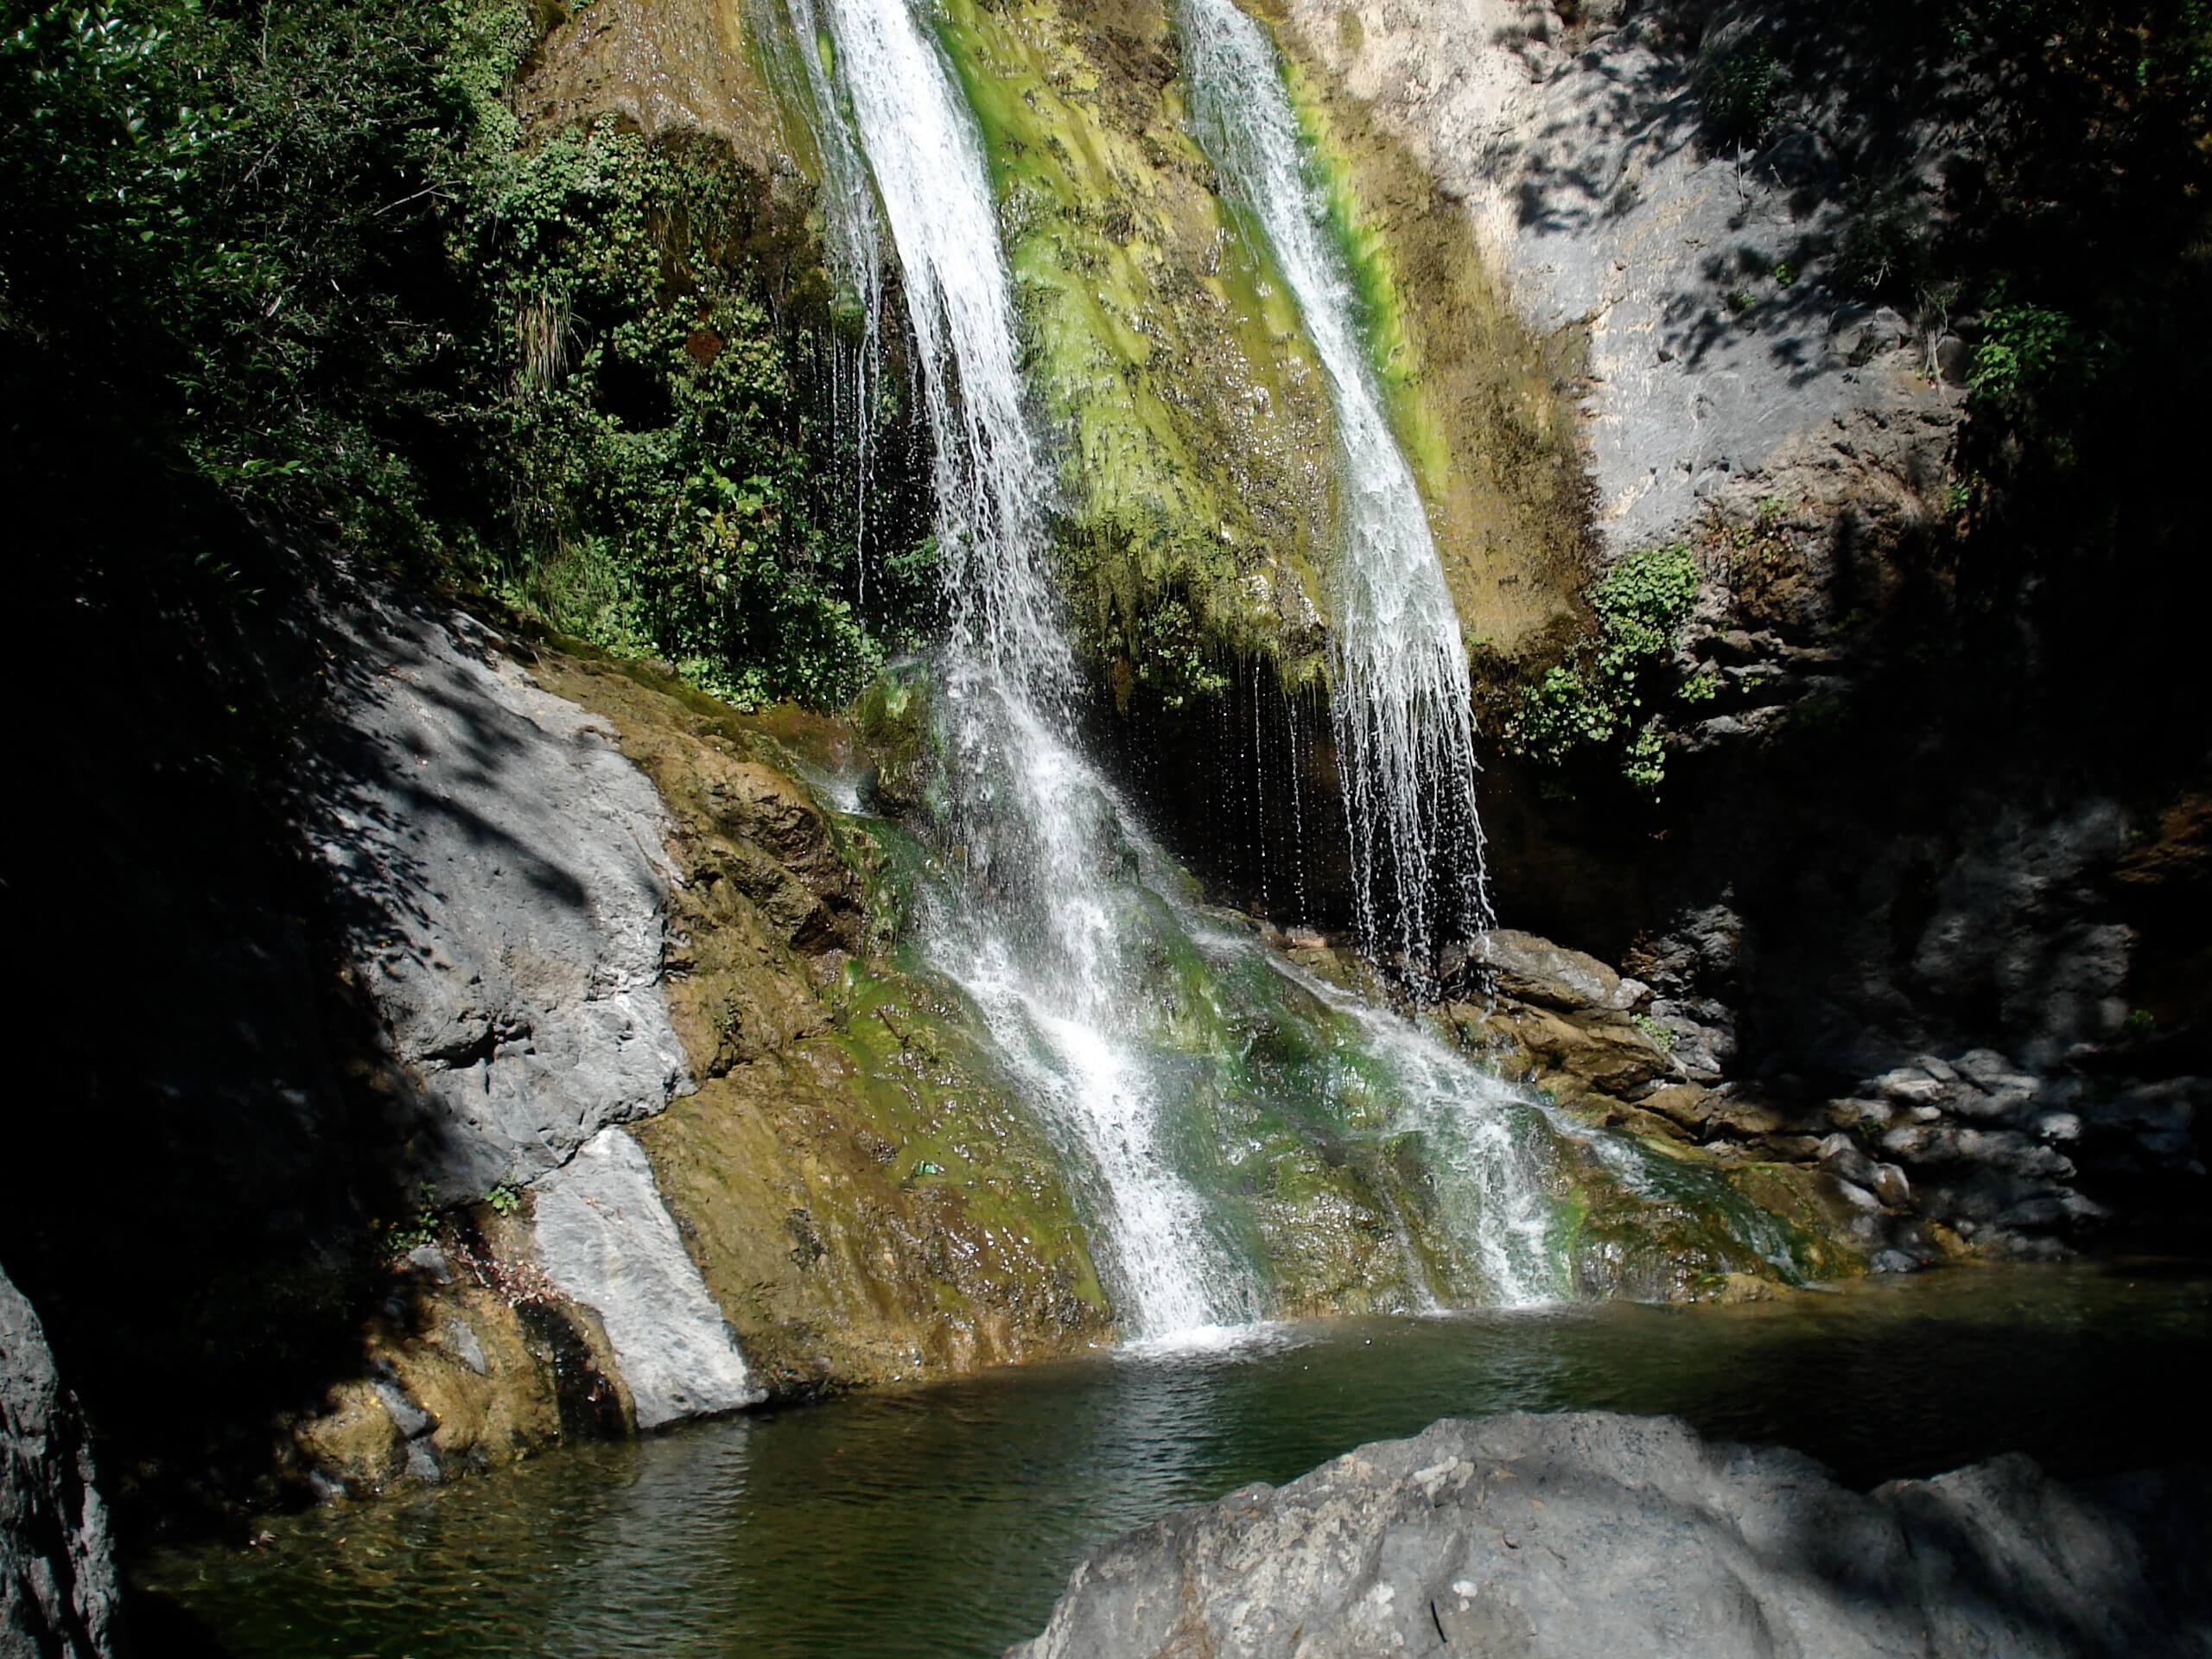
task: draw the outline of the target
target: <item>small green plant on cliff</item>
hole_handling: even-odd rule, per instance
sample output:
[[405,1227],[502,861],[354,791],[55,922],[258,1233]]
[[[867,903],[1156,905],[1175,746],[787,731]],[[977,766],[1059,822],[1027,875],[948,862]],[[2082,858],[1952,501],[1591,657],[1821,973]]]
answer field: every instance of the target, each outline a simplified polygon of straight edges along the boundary
[[[1584,594],[1597,623],[1596,638],[1575,656],[1548,669],[1536,683],[1527,688],[1504,732],[1513,750],[1549,767],[1562,767],[1592,752],[1615,748],[1618,772],[1640,791],[1655,791],[1664,777],[1664,742],[1656,722],[1674,652],[1694,607],[1700,576],[1688,546],[1677,543],[1638,550],[1615,562]],[[1711,687],[1697,687],[1694,679],[1675,691],[1710,697]]]
[[372,1224],[388,1255],[396,1258],[435,1243],[442,1225],[432,1185],[423,1181],[417,1189],[416,1212],[410,1217]]
[[1763,44],[1745,43],[1722,52],[1707,62],[1700,80],[1707,125],[1713,141],[1719,145],[1756,147],[1768,134],[1775,118],[1784,73],[1771,50]]
[[2049,307],[2019,302],[1993,305],[1985,317],[1983,338],[1974,351],[1967,382],[1978,398],[2012,402],[2058,382],[2081,383],[2094,377],[2104,346],[2065,312]]

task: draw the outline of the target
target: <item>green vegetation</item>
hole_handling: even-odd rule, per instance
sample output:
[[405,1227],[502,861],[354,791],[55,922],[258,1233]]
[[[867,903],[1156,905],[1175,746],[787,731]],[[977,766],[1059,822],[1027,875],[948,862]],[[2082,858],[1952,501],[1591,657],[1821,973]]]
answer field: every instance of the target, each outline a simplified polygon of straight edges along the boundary
[[1664,750],[1656,719],[1669,695],[1689,702],[1709,700],[1715,688],[1701,675],[1672,683],[1671,657],[1694,607],[1700,577],[1688,546],[1677,543],[1639,550],[1616,562],[1583,594],[1596,620],[1596,635],[1566,661],[1552,665],[1521,694],[1520,704],[1506,723],[1503,740],[1516,752],[1548,767],[1563,768],[1603,752],[1633,787],[1654,793],[1664,777]]
[[433,1186],[428,1182],[423,1182],[415,1195],[416,1208],[413,1214],[394,1221],[372,1223],[373,1229],[379,1234],[386,1254],[395,1259],[413,1251],[435,1243],[442,1224]]
[[2196,0],[1942,0],[1833,8],[1768,5],[1713,32],[1711,7],[1685,3],[1670,13],[1683,44],[1713,36],[1696,70],[1707,137],[1717,146],[1800,145],[1809,132],[1843,171],[1840,227],[1793,251],[1793,264],[1837,291],[1897,309],[1964,342],[1972,415],[1958,456],[1975,501],[1961,536],[1989,550],[1976,574],[2008,585],[2042,565],[2041,600],[2071,628],[2102,613],[2099,598],[2131,590],[2096,565],[2192,556],[2202,531],[2193,495],[2173,486],[2196,466],[2185,423],[2145,419],[2145,386],[2172,409],[2196,407],[2212,375],[2202,331],[2212,205],[2212,7]]
[[[346,0],[264,7],[227,0],[126,0],[90,7],[13,7],[0,41],[0,96],[12,114],[0,141],[0,327],[10,425],[35,436],[54,399],[82,399],[130,429],[216,521],[130,558],[192,560],[201,584],[251,597],[251,532],[349,551],[450,584],[482,588],[621,654],[670,658],[692,682],[737,702],[842,700],[925,623],[933,592],[910,444],[880,443],[880,504],[862,533],[842,458],[865,418],[898,436],[896,404],[836,421],[829,388],[843,332],[799,213],[718,140],[644,137],[613,124],[526,132],[507,99],[558,13],[516,0],[462,0],[397,9]],[[54,489],[84,469],[56,435],[51,456],[10,459]]]
[[1718,54],[1705,64],[1700,87],[1708,132],[1715,143],[1723,146],[1755,145],[1766,136],[1775,119],[1783,71],[1771,51],[1761,44],[1743,42]]

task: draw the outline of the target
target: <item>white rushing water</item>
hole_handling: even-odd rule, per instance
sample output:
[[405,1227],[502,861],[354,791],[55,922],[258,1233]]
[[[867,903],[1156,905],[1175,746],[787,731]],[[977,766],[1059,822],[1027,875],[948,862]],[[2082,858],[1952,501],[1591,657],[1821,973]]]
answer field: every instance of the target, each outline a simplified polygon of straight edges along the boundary
[[[809,71],[807,105],[872,185],[873,206],[830,179],[831,212],[857,249],[883,229],[897,252],[918,401],[934,442],[940,556],[952,627],[935,688],[935,838],[949,877],[924,889],[924,948],[977,1008],[1007,1073],[1049,1130],[1093,1223],[1092,1246],[1126,1336],[1150,1348],[1231,1341],[1269,1309],[1259,1262],[1395,1233],[1396,1267],[1368,1257],[1379,1285],[1402,1274],[1404,1306],[1549,1301],[1571,1288],[1552,1197],[1572,1130],[1550,1109],[1403,1018],[1316,978],[1269,948],[1252,925],[1210,912],[1074,741],[1075,669],[1051,582],[1044,517],[1054,483],[1025,413],[1013,298],[980,133],[922,0],[779,0],[797,31],[825,27],[832,49]],[[1480,918],[1480,855],[1465,662],[1419,499],[1360,351],[1349,285],[1300,168],[1298,137],[1267,39],[1224,0],[1187,0],[1203,121],[1294,286],[1337,394],[1346,481],[1338,700],[1370,936],[1385,924],[1418,978],[1433,928]],[[1307,1211],[1272,1198],[1278,1176],[1327,1188],[1332,1197]],[[1258,1236],[1289,1224],[1337,1229],[1333,1241]]]
[[1275,956],[1268,963],[1275,971],[1357,1023],[1364,1050],[1382,1065],[1395,1103],[1394,1129],[1417,1137],[1435,1199],[1478,1281],[1478,1300],[1493,1306],[1529,1306],[1559,1300],[1570,1294],[1563,1262],[1553,1238],[1554,1216],[1548,1195],[1554,1122],[1524,1090],[1498,1077],[1400,1014],[1375,1006]]
[[1328,224],[1326,198],[1307,169],[1304,145],[1272,42],[1262,27],[1228,0],[1182,0],[1182,35],[1196,137],[1261,234],[1296,301],[1328,384],[1338,431],[1340,498],[1333,589],[1332,702],[1363,944],[1378,958],[1398,964],[1418,992],[1434,990],[1434,950],[1450,937],[1468,937],[1488,924],[1470,683],[1465,645],[1421,499],[1386,414],[1382,393],[1363,345],[1350,269]]
[[[1125,811],[1071,742],[1068,725],[1074,671],[1046,567],[1044,513],[1053,484],[1024,411],[1012,292],[980,135],[944,54],[908,0],[823,0],[838,80],[817,103],[849,117],[900,262],[909,333],[934,449],[939,556],[953,626],[941,686],[945,842],[966,877],[928,918],[931,955],[976,1001],[1000,1046],[1077,1165],[1105,1234],[1101,1252],[1126,1332],[1147,1338],[1255,1319],[1261,1309],[1256,1275],[1216,1227],[1198,1189],[1178,1170],[1170,1103],[1141,1037],[1144,1012],[1131,971],[1142,893],[1127,879]],[[795,20],[811,0],[791,0]]]

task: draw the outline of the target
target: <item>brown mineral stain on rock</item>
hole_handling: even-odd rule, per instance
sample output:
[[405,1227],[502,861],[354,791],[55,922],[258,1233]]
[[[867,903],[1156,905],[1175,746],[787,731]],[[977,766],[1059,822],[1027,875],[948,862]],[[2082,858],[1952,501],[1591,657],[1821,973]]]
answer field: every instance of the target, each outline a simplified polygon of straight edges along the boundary
[[372,1496],[409,1481],[439,1480],[505,1465],[553,1444],[633,1432],[634,1409],[597,1316],[563,1298],[536,1266],[526,1209],[503,1216],[486,1205],[446,1222],[428,1268],[410,1260],[395,1263],[385,1308],[363,1333],[364,1374],[335,1385],[321,1411],[292,1425],[292,1439],[309,1467],[343,1484],[349,1497]]
[[566,15],[548,36],[531,72],[514,92],[515,106],[525,121],[551,124],[614,113],[652,137],[669,131],[695,130],[727,139],[742,159],[769,173],[779,151],[777,113],[750,53],[735,0],[596,0]]
[[[1577,411],[1586,342],[1574,327],[1539,337],[1520,322],[1506,290],[1473,245],[1461,206],[1446,195],[1414,150],[1310,54],[1298,30],[1277,28],[1276,39],[1289,69],[1294,102],[1354,227],[1354,270],[1397,430],[1425,498],[1444,569],[1471,650],[1510,663],[1542,654],[1576,629],[1592,504]],[[1282,6],[1263,0],[1254,11],[1279,24]]]

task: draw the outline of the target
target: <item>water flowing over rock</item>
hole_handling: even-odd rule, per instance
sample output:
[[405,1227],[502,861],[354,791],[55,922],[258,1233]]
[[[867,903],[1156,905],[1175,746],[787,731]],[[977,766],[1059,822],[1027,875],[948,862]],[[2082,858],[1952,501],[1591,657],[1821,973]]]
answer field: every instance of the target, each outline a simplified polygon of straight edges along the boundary
[[1859,1495],[1798,1452],[1704,1442],[1680,1420],[1593,1413],[1441,1421],[1414,1439],[1366,1446],[1279,1490],[1255,1484],[1145,1528],[1096,1551],[1077,1570],[1045,1633],[1008,1659],[1156,1659],[1198,1651],[1225,1659],[1348,1659],[1377,1653],[1543,1656],[1679,1652],[1728,1659],[1777,1654],[2059,1656],[2212,1654],[2212,1588],[2201,1571],[2212,1540],[2212,1479],[2200,1468],[2069,1488],[2017,1454]]
[[308,832],[340,882],[358,975],[390,1026],[394,1047],[436,1109],[423,1172],[442,1201],[478,1197],[499,1183],[526,1180],[555,1167],[604,1127],[658,1111],[688,1081],[683,1052],[670,1025],[661,978],[668,874],[664,810],[650,783],[616,748],[605,724],[537,688],[470,619],[367,595],[340,620],[363,671],[349,676],[308,785]]
[[[939,857],[917,898],[928,956],[980,1011],[1002,1065],[1057,1144],[1092,1223],[1094,1249],[1125,1335],[1152,1339],[1291,1310],[1474,1301],[1519,1303],[1646,1279],[1632,1242],[1607,1236],[1588,1265],[1572,1191],[1600,1190],[1614,1219],[1705,1192],[1739,1233],[1688,1270],[1800,1272],[1787,1236],[1699,1171],[1669,1171],[1556,1115],[1402,1020],[1300,975],[1245,928],[1208,916],[1074,737],[1071,670],[1043,531],[1050,482],[1025,410],[1014,309],[981,139],[952,66],[913,8],[895,0],[834,0],[823,10],[835,46],[836,86],[809,93],[812,119],[850,119],[849,143],[867,159],[897,255],[939,473],[939,536],[954,632],[930,690],[920,766],[901,760],[882,785],[925,821]],[[1188,22],[1217,149],[1242,159],[1249,205],[1287,268],[1336,388],[1359,498],[1343,528],[1355,657],[1391,683],[1351,699],[1376,759],[1354,769],[1348,811],[1370,827],[1370,923],[1399,930],[1393,963],[1417,982],[1434,982],[1433,921],[1482,922],[1465,659],[1420,501],[1356,334],[1346,274],[1315,216],[1278,67],[1255,27],[1234,10]]]
[[[1687,68],[1653,46],[1654,20],[1605,7],[1525,8],[1501,0],[1419,12],[1363,5],[1348,29],[1344,9],[1323,0],[1295,0],[1287,25],[1305,52],[1403,140],[1465,214],[1472,241],[1504,276],[1520,311],[1537,330],[1589,329],[1586,428],[1600,534],[1618,551],[1673,532],[1716,495],[1759,488],[1745,480],[1790,469],[1796,486],[1871,500],[1894,490],[1885,474],[1911,471],[1896,457],[1939,452],[1949,435],[1956,393],[1931,381],[1897,315],[1845,306],[1808,283],[1747,284],[1740,270],[1787,269],[1810,230],[1834,222],[1840,205],[1820,199],[1821,160],[1713,149],[1697,141],[1697,99]],[[1871,474],[1874,486],[1842,482]]]
[[1149,1336],[1255,1315],[1250,1278],[1208,1227],[1204,1207],[1160,1140],[1158,1090],[1128,1052],[1122,909],[1134,895],[1114,880],[1111,843],[1117,836],[1108,792],[1064,729],[1074,672],[1046,565],[1042,515],[1051,485],[1024,411],[1014,309],[981,140],[950,65],[904,0],[830,0],[839,78],[899,255],[938,471],[938,537],[953,631],[944,689],[947,840],[960,848],[972,879],[932,919],[936,957],[983,1006],[1008,1053],[1036,1077],[1040,1098],[1096,1176],[1128,1324]]
[[89,1433],[73,1398],[61,1384],[36,1313],[8,1278],[0,1274],[0,1659],[107,1659],[116,1652],[118,1586],[105,1504],[95,1486]]
[[1488,923],[1481,827],[1474,795],[1477,766],[1466,650],[1420,493],[1391,426],[1360,329],[1351,278],[1326,219],[1326,201],[1306,170],[1300,133],[1272,45],[1260,25],[1227,0],[1183,0],[1185,62],[1198,136],[1281,268],[1327,377],[1336,417],[1341,494],[1333,583],[1332,702],[1362,938],[1379,957],[1402,964],[1417,989],[1434,989],[1439,940]]

